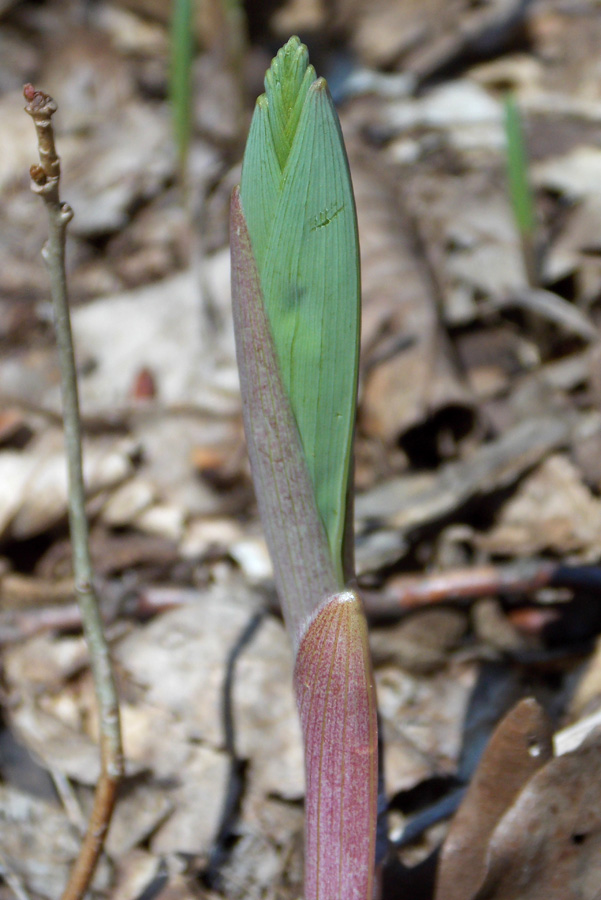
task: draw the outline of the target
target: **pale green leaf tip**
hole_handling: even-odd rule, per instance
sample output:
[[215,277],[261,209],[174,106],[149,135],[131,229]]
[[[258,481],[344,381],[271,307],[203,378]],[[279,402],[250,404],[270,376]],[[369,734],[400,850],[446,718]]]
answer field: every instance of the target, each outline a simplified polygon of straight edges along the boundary
[[312,80],[315,80],[315,72],[309,61],[309,56],[307,48],[297,36],[292,36],[285,45],[281,48],[273,59],[270,68],[265,75],[265,88],[267,92],[275,85],[281,85],[285,97],[289,99],[297,93],[308,71],[312,76]]
[[265,76],[265,103],[261,108],[266,111],[269,119],[272,138],[280,169],[284,168],[293,142],[301,111],[309,88],[315,82],[316,76],[314,68],[309,62],[308,50],[298,37],[293,36],[278,52]]

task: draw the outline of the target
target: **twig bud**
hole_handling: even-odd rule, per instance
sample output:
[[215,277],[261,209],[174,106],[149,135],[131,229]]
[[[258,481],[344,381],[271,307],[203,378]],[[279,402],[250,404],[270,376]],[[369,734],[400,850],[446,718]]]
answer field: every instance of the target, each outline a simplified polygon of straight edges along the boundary
[[32,181],[36,185],[41,186],[45,185],[47,181],[47,177],[45,172],[43,168],[38,164],[34,164],[30,166],[30,176]]

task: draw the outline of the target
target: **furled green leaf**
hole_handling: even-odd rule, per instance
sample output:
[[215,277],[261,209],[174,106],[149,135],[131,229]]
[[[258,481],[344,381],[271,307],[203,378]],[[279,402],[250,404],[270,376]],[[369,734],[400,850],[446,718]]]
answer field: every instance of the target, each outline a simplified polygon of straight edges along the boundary
[[358,241],[354,200],[346,156],[337,117],[324,79],[316,79],[305,48],[297,38],[291,38],[274,60],[265,80],[266,93],[258,99],[244,158],[241,185],[242,200],[284,386],[289,398],[341,587],[344,579],[342,559],[345,528],[347,489],[350,477],[358,366],[360,286]]
[[296,651],[301,634],[316,607],[336,590],[337,582],[323,525],[317,509],[311,481],[287,395],[283,387],[258,275],[238,190],[232,196],[230,233],[232,259],[232,291],[234,324],[246,438],[258,505],[273,563],[276,584],[287,625]]
[[241,189],[233,194],[231,212],[232,286],[235,334],[248,449],[261,517],[274,566],[275,579],[296,652],[295,687],[305,744],[306,809],[305,900],[373,900],[377,783],[377,730],[373,681],[364,612],[357,594],[343,588],[349,553],[352,442],[356,393],[359,316],[358,246],[353,195],[338,122],[324,80],[316,79],[301,41],[292,38],[274,60],[265,82],[266,94],[258,100],[244,160]]

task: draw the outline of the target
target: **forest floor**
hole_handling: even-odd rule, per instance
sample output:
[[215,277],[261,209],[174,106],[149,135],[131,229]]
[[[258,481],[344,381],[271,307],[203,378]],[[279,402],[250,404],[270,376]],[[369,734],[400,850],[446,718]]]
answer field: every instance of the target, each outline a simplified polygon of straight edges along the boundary
[[[21,93],[26,81],[51,94],[60,106],[54,121],[63,170],[61,194],[76,212],[68,232],[68,266],[83,415],[93,558],[119,683],[127,774],[92,895],[109,900],[293,900],[302,896],[303,756],[293,697],[291,652],[280,619],[246,458],[230,313],[228,211],[254,103],[272,55],[292,32],[306,41],[317,72],[327,77],[342,122],[356,195],[362,252],[363,326],[356,460],[356,562],[369,616],[382,731],[390,841],[382,900],[433,898],[436,850],[495,725],[522,698],[535,697],[552,720],[554,754],[496,814],[520,846],[487,827],[478,853],[488,855],[487,893],[480,894],[471,862],[436,891],[438,900],[556,900],[601,898],[601,739],[594,730],[601,715],[601,195],[601,3],[588,0],[316,0],[246,4],[245,19],[228,19],[221,0],[198,4],[190,156],[182,185],[168,99],[170,3],[165,0],[0,0],[0,644],[2,648],[0,775],[0,895],[58,900],[76,851],[99,769],[94,693],[71,578],[58,374],[42,248],[47,228],[41,203],[29,190],[29,166],[36,161],[35,135]],[[521,113],[538,225],[530,241],[520,241],[509,194],[504,109],[510,92]],[[241,771],[241,810],[214,845],[232,770]],[[233,658],[234,760],[222,720],[225,674]],[[506,778],[500,754],[481,775],[493,795]],[[262,610],[253,639],[232,658],[239,636]],[[464,824],[463,840],[473,852],[478,837]]]

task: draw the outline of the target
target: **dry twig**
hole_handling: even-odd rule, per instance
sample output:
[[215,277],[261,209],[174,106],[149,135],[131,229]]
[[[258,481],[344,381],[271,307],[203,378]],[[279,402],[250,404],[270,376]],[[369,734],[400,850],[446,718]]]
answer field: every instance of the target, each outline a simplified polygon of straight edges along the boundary
[[[367,615],[371,621],[393,619],[418,608],[441,603],[470,602],[489,595],[500,596],[512,601],[514,614],[523,601],[528,606],[537,602],[537,593],[546,588],[567,589],[575,595],[598,594],[601,588],[601,567],[597,565],[576,565],[542,559],[526,559],[511,563],[455,569],[429,575],[402,575],[390,578],[384,592],[378,593],[366,589],[362,591]],[[543,607],[547,614],[553,613],[546,600]]]
[[65,266],[66,228],[73,214],[69,206],[61,202],[59,197],[60,161],[55,149],[52,118],[57,106],[52,98],[28,84],[24,89],[27,113],[32,117],[37,134],[40,163],[30,168],[32,190],[43,199],[48,213],[49,237],[42,253],[49,271],[60,365],[66,452],[69,484],[68,499],[75,583],[86,640],[88,645],[99,711],[101,759],[101,771],[88,828],[63,896],[63,900],[80,900],[87,890],[101,852],[115,802],[117,787],[123,772],[123,764],[118,703],[109,652],[105,638],[93,578],[89,547],[81,450],[81,430],[75,365],[68,305]]

